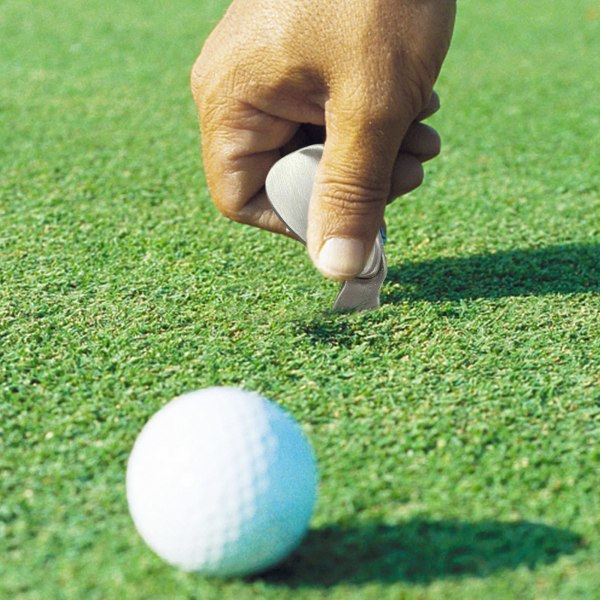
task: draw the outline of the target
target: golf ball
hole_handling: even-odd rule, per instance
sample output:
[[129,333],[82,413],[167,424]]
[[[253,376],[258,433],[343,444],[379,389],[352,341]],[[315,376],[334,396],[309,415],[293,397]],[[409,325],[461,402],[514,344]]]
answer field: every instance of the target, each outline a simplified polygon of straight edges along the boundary
[[234,388],[214,387],[180,396],[169,403],[151,417],[138,436],[128,461],[126,483],[129,509],[138,532],[152,550],[167,562],[184,570],[211,576],[227,577],[242,576],[262,571],[281,561],[298,545],[307,530],[316,499],[317,473],[313,450],[298,425],[284,410],[257,394]]

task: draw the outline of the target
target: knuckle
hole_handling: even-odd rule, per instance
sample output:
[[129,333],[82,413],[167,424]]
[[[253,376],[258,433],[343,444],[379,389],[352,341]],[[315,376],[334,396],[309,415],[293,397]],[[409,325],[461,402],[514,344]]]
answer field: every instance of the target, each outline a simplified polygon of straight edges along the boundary
[[442,147],[442,143],[440,135],[435,130],[431,129],[428,134],[427,145],[425,149],[423,150],[421,160],[429,160],[439,155],[441,151]]
[[419,187],[423,183],[424,179],[424,169],[420,163],[415,167],[412,180],[408,182],[408,190],[411,191]]
[[223,184],[221,175],[218,175],[218,181],[215,181],[216,173],[212,173],[208,169],[207,174],[207,181],[212,201],[219,213],[230,220],[237,222],[243,222],[243,204],[237,200],[237,196],[229,186]]
[[425,172],[423,167],[422,164],[419,164],[416,172],[415,179],[415,187],[418,187],[423,183],[425,175]]
[[389,192],[389,187],[376,182],[370,182],[366,181],[356,182],[343,178],[330,178],[324,184],[324,193],[321,197],[324,202],[331,208],[345,214],[358,216],[367,215],[384,203]]
[[251,224],[254,222],[252,212],[247,205],[249,201],[242,197],[232,189],[225,186],[210,186],[212,202],[220,214],[226,218],[232,221],[243,224]]
[[424,177],[424,171],[421,162],[415,158],[409,155],[404,155],[402,162],[398,164],[394,173],[392,187],[390,197],[393,198],[406,194],[417,188],[422,184]]
[[206,86],[206,70],[205,57],[204,53],[201,53],[193,64],[190,74],[190,85],[193,96],[198,103]]
[[213,202],[219,213],[228,219],[235,222],[242,223],[246,223],[243,211],[239,207],[228,202],[222,201],[217,198],[213,198]]

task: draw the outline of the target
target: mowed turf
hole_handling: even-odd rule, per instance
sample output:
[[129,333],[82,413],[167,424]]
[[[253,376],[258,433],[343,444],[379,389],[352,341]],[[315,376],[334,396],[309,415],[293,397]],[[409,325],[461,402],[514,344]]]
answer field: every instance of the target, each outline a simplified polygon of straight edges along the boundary
[[[425,186],[392,205],[388,212],[390,275],[379,312],[338,317],[327,312],[337,288],[314,271],[299,243],[225,221],[210,204],[203,177],[195,113],[188,89],[188,71],[206,35],[226,7],[227,2],[3,1],[0,12],[0,598],[99,598],[294,599],[597,599],[600,587],[600,106],[598,96],[600,9],[595,1],[460,2],[455,39],[438,86],[444,108],[432,121],[444,137],[444,154],[428,166]],[[315,445],[321,472],[320,499],[311,531],[298,552],[274,572],[250,580],[210,581],[169,568],[144,547],[128,516],[124,487],[126,460],[136,435],[149,417],[176,394],[211,385],[236,385],[271,396],[297,418]]]

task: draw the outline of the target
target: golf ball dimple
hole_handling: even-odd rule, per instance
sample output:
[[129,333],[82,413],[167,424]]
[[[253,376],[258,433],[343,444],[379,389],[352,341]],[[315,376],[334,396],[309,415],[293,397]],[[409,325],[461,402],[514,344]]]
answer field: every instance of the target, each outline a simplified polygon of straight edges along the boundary
[[258,572],[277,564],[299,544],[308,527],[316,501],[317,469],[311,446],[294,420],[278,406],[257,394],[233,388],[210,388],[176,398],[156,413],[143,428],[134,445],[127,467],[127,496],[131,515],[138,531],[149,547],[167,562],[184,570],[222,577],[241,576]]

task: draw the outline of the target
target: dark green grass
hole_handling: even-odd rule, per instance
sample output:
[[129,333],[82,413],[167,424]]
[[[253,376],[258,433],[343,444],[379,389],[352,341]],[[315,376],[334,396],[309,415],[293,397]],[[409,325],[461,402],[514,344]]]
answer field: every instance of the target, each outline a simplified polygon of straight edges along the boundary
[[[600,211],[599,9],[591,1],[460,3],[455,41],[438,86],[444,109],[433,121],[445,140],[444,154],[429,166],[426,185],[389,208],[390,274],[381,311],[339,317],[327,313],[336,288],[313,271],[299,244],[222,220],[209,203],[201,169],[194,109],[186,86],[190,64],[226,2],[5,2],[0,7],[0,598],[394,599],[409,598],[596,599],[600,588]],[[138,431],[153,412],[178,393],[215,384],[231,384],[262,392],[285,406],[302,424],[315,446],[321,470],[320,500],[311,532],[297,553],[274,572],[248,581],[208,581],[170,569],[142,545],[128,516],[123,484],[127,456]]]

